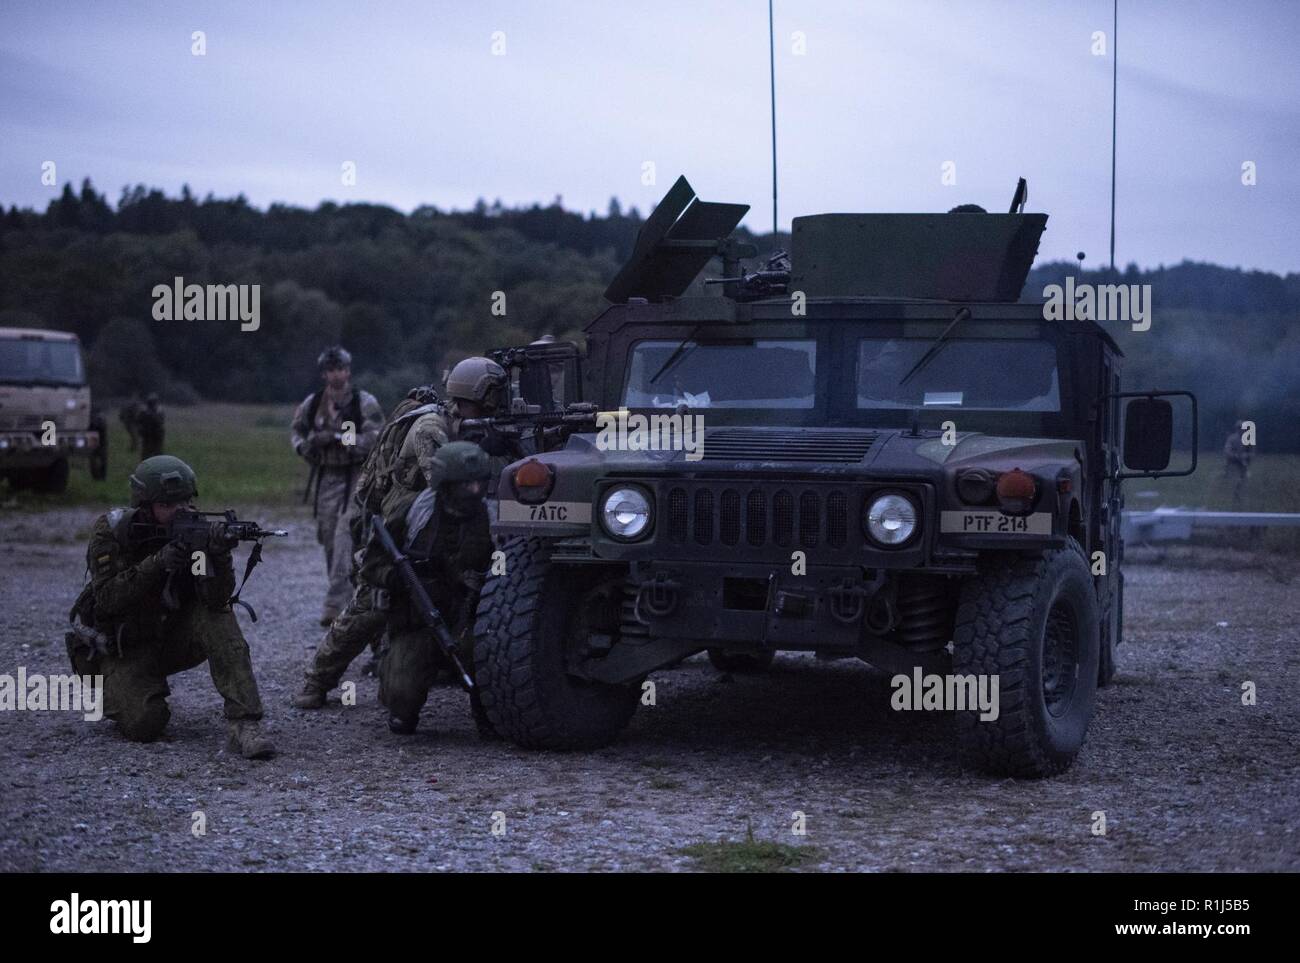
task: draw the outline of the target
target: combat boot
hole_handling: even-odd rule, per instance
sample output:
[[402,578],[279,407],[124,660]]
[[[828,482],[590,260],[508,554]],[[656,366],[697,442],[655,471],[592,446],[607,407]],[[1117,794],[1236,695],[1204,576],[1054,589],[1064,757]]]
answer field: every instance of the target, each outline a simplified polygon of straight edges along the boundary
[[409,735],[414,733],[417,727],[419,717],[407,719],[395,714],[390,714],[388,720],[388,725],[391,732],[401,735]]
[[314,682],[309,681],[304,683],[302,690],[292,698],[292,705],[299,709],[317,709],[323,707],[326,702],[326,690]]
[[245,759],[267,759],[273,756],[276,750],[270,739],[262,733],[260,725],[256,720],[233,720],[229,724],[229,750],[238,753]]

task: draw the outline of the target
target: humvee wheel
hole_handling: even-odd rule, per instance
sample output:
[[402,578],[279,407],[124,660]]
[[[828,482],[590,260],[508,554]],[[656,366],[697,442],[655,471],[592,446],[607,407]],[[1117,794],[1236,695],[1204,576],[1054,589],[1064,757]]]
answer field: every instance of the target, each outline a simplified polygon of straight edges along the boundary
[[572,647],[585,634],[617,634],[623,573],[615,580],[594,581],[590,570],[551,564],[548,545],[542,539],[513,537],[504,544],[506,574],[489,578],[482,592],[475,627],[475,676],[483,709],[496,731],[522,747],[554,749],[597,748],[613,741],[629,721],[637,706],[640,690],[638,685],[611,685],[579,679],[568,672],[566,661]]
[[775,652],[771,650],[759,653],[733,651],[717,648],[711,648],[706,651],[710,662],[718,671],[732,673],[760,673],[769,669],[774,661]]
[[1052,776],[1068,768],[1082,745],[1094,710],[1099,665],[1100,632],[1098,607],[1089,570],[1081,547],[1071,539],[1065,548],[1029,558],[1000,558],[964,586],[955,622],[953,673],[995,676],[999,679],[999,713],[995,720],[981,721],[978,708],[955,713],[960,743],[985,769],[996,774],[1030,777]]

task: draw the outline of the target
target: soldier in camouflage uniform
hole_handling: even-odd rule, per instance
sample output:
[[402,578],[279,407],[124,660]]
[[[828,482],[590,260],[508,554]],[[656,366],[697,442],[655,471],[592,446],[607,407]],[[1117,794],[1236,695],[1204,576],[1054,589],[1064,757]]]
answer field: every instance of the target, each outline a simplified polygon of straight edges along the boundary
[[[489,417],[499,412],[506,386],[506,373],[498,364],[484,357],[472,357],[457,364],[447,376],[446,390],[451,400],[447,405],[432,403],[413,407],[401,417],[413,419],[395,456],[378,465],[375,460],[386,454],[377,449],[363,469],[358,494],[372,494],[373,502],[362,511],[382,510],[382,502],[396,488],[413,495],[426,487],[427,472],[432,470],[433,458],[440,446],[461,439],[461,423],[468,418]],[[348,666],[364,649],[382,635],[386,616],[376,609],[371,586],[362,579],[347,606],[331,626],[306,673],[303,690],[292,700],[295,708],[312,709],[324,706],[327,693],[338,685]],[[486,448],[502,450],[491,452],[491,471],[496,474],[513,459],[511,451],[484,437],[479,443]],[[358,517],[355,529],[358,538],[363,527]]]
[[329,626],[352,596],[353,545],[349,509],[358,472],[375,443],[384,421],[383,411],[374,396],[351,385],[351,355],[339,345],[325,350],[318,359],[324,388],[307,396],[294,413],[291,442],[296,453],[312,465],[309,488],[313,493],[318,540],[324,549],[329,585],[320,620],[322,625]]
[[87,553],[91,581],[72,613],[107,643],[102,652],[69,647],[77,672],[103,675],[105,711],[128,740],[148,742],[160,736],[169,718],[167,677],[207,662],[215,686],[224,699],[231,749],[248,758],[269,758],[275,747],[259,728],[263,712],[248,648],[229,601],[236,588],[231,553],[235,541],[224,536],[218,522],[206,560],[207,575],[194,575],[190,554],[168,535],[168,526],[178,511],[197,495],[196,479],[188,464],[165,454],[144,460],[130,477],[131,509],[116,509],[96,519]]
[[[402,546],[453,635],[463,632],[472,621],[493,548],[484,500],[491,471],[489,455],[471,442],[451,442],[438,447],[423,471],[427,486],[413,496],[407,490],[395,489],[385,501],[384,520],[396,543]],[[367,547],[361,569],[362,580],[371,585],[386,616],[388,642],[380,666],[380,700],[389,710],[389,729],[398,734],[411,734],[417,726],[418,716],[442,662],[428,629],[412,606],[408,590],[390,556],[375,542]]]

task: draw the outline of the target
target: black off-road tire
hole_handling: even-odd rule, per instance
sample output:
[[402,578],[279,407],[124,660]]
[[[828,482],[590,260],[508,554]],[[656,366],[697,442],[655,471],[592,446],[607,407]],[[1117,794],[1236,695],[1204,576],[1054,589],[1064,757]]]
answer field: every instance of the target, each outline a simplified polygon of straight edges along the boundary
[[[964,584],[956,617],[953,673],[999,677],[999,713],[996,720],[981,721],[979,709],[957,711],[956,724],[961,747],[983,768],[993,774],[1037,778],[1059,774],[1070,766],[1082,745],[1093,714],[1099,671],[1100,626],[1098,608],[1089,567],[1081,547],[1071,539],[1065,548],[1034,557],[998,556],[988,561],[981,573]],[[1044,687],[1044,659],[1050,614],[1054,639],[1061,640],[1071,633],[1074,641],[1073,671],[1056,676],[1060,684],[1052,687],[1052,707]]]
[[626,726],[636,709],[640,691],[637,685],[612,685],[579,680],[565,672],[564,631],[572,607],[593,585],[589,569],[552,564],[548,543],[538,538],[512,537],[503,546],[506,574],[488,577],[478,605],[475,629],[475,677],[483,710],[495,731],[524,748],[557,749],[588,749],[609,745]]
[[35,486],[38,491],[45,493],[60,494],[66,491],[70,474],[70,466],[67,458],[60,458],[43,470],[38,477]]
[[734,651],[718,648],[711,648],[706,651],[710,662],[719,672],[742,674],[758,674],[767,671],[773,663],[776,653],[770,650],[758,653]]

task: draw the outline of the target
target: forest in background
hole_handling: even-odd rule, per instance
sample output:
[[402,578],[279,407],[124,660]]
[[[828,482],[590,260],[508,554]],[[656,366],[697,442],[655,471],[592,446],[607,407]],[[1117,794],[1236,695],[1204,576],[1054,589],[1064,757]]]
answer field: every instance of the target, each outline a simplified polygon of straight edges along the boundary
[[[0,214],[0,326],[48,327],[76,332],[87,347],[92,386],[99,397],[122,397],[141,390],[159,390],[168,402],[217,401],[280,402],[297,400],[316,383],[315,360],[323,345],[342,342],[355,354],[355,377],[391,406],[409,385],[433,381],[448,363],[490,347],[528,342],[545,333],[580,340],[581,328],[606,306],[601,292],[631,251],[643,217],[612,200],[605,214],[566,211],[559,197],[548,207],[507,208],[481,201],[469,212],[423,206],[407,214],[382,205],[323,203],[313,210],[278,204],[261,211],[244,199],[195,198],[187,188],[177,198],[142,186],[124,188],[115,206],[86,180],[78,192],[69,184],[44,212],[12,207]],[[1072,273],[1078,282],[1152,284],[1154,307],[1152,329],[1138,334],[1122,323],[1107,326],[1126,353],[1125,384],[1131,388],[1191,388],[1201,398],[1202,443],[1217,447],[1237,417],[1256,421],[1262,450],[1300,452],[1300,275],[1280,275],[1185,261],[1168,268],[1082,271],[1072,262],[1036,266],[1024,288],[1027,299]],[[179,275],[189,284],[261,284],[261,327],[257,333],[240,333],[238,321],[155,321],[152,288]],[[752,237],[762,253],[788,244],[788,235]],[[491,314],[494,291],[506,292],[506,316]]]

